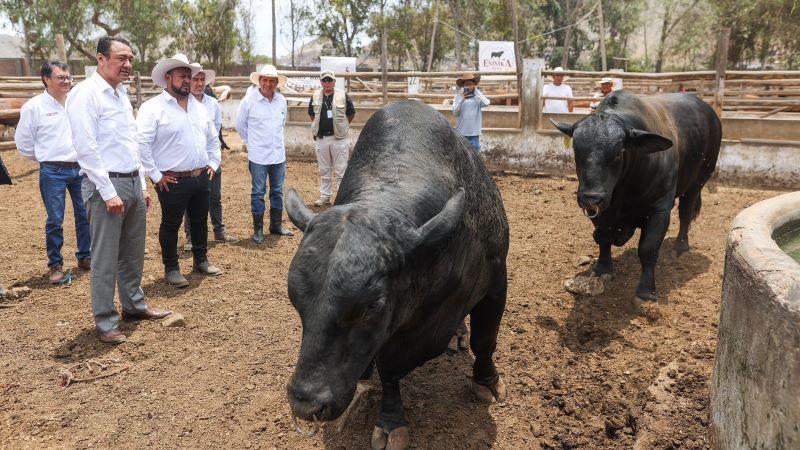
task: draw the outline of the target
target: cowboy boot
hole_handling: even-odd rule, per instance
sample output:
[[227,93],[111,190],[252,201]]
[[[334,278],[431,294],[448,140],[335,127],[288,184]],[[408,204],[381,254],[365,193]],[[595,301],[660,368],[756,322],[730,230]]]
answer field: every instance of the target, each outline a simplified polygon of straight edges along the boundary
[[287,236],[293,236],[292,232],[282,226],[282,209],[270,208],[270,223],[269,230],[270,234],[280,235]]
[[253,221],[254,233],[252,239],[255,243],[260,244],[264,242],[263,225],[263,214],[257,214],[253,213]]

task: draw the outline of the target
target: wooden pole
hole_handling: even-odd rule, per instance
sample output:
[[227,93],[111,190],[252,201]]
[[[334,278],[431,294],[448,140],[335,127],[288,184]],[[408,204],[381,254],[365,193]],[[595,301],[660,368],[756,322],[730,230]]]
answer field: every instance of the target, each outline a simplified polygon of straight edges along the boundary
[[519,33],[518,18],[518,5],[517,0],[510,0],[513,32],[517,85],[518,103],[518,126],[522,126],[523,109],[524,105],[522,101],[522,71],[521,48]]
[[67,57],[65,49],[64,38],[62,34],[56,34],[55,38],[56,42],[56,47],[57,57],[59,61],[66,63],[67,61]]
[[276,19],[276,15],[275,0],[272,0],[271,5],[272,30],[272,63],[276,68],[278,64],[277,60],[276,43],[276,36],[277,36],[276,32],[277,26]]
[[730,28],[726,27],[721,30],[718,40],[716,60],[716,86],[712,106],[719,117],[722,117],[722,112],[724,96],[726,70],[728,49],[730,36]]
[[604,18],[603,13],[602,0],[598,0],[598,8],[599,30],[599,48],[601,59],[602,71],[607,71],[607,67],[605,45],[605,33]]
[[137,108],[140,108],[142,104],[142,90],[140,72],[136,70],[134,79],[136,92],[136,100]]
[[388,81],[387,72],[388,74],[387,59],[388,50],[387,43],[387,38],[385,16],[385,8],[386,0],[382,0],[380,13],[381,17],[381,69],[382,75],[381,79],[382,95],[382,105],[386,105],[388,102]]
[[428,58],[427,63],[427,71],[430,72],[432,68],[433,59],[435,46],[436,35],[438,27],[438,6],[439,0],[434,0],[434,5],[433,7],[434,11],[434,15],[432,33]]

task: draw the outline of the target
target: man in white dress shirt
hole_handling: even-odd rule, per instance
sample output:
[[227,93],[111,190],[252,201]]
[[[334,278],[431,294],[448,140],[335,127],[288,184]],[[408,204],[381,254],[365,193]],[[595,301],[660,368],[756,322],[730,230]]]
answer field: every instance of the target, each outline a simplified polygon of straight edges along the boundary
[[151,202],[144,180],[135,140],[136,126],[126,88],[121,84],[129,79],[134,56],[130,43],[123,38],[106,36],[99,39],[97,46],[97,72],[73,88],[67,98],[66,109],[79,164],[86,175],[82,183],[82,195],[89,213],[92,246],[91,277],[92,307],[97,331],[101,341],[112,344],[126,342],[126,337],[118,328],[119,316],[113,302],[115,286],[118,285],[123,320],[159,319],[170,315],[171,311],[152,308],[146,304],[141,286],[144,258],[146,230],[146,214]]
[[269,233],[279,235],[293,235],[293,233],[282,226],[283,190],[286,169],[284,139],[284,128],[288,110],[286,99],[275,89],[285,81],[285,77],[279,76],[275,67],[271,65],[263,65],[261,72],[252,72],[249,79],[260,87],[241,101],[236,122],[236,128],[247,147],[252,186],[251,195],[251,209],[254,227],[253,241],[260,244],[264,242],[263,225],[267,179],[269,183],[270,220]]
[[159,236],[166,281],[173,286],[180,288],[190,285],[180,271],[177,246],[179,229],[186,211],[191,225],[193,249],[194,270],[203,274],[214,276],[223,274],[221,270],[209,263],[207,255],[207,221],[209,206],[210,182],[220,164],[220,147],[215,126],[205,107],[190,94],[191,77],[201,68],[191,66],[184,54],[176,54],[157,63],[151,74],[153,83],[164,89],[161,94],[143,103],[138,112],[136,140],[144,170],[155,184],[162,213]]
[[[573,98],[573,93],[571,87],[563,82],[566,77],[562,74],[553,74],[553,82],[544,86],[542,92],[543,97],[566,97]],[[568,113],[573,112],[573,100],[545,99],[543,113]],[[561,67],[556,67],[553,72],[562,72],[565,70]]]
[[81,193],[81,184],[84,177],[80,171],[64,104],[72,85],[72,77],[66,64],[59,61],[47,61],[42,64],[41,77],[46,89],[43,93],[32,98],[23,105],[14,137],[18,151],[25,157],[40,164],[39,187],[47,215],[45,230],[50,283],[57,284],[64,280],[63,261],[61,250],[64,240],[62,227],[65,211],[66,191],[70,194],[73,207],[78,250],[76,256],[79,269],[89,270],[91,265],[89,224]]
[[[191,80],[190,89],[192,96],[205,107],[209,115],[213,120],[216,131],[218,134],[221,147],[223,143],[221,138],[222,116],[221,108],[216,98],[206,93],[209,84],[213,83],[215,76],[215,71],[208,69],[204,69],[197,63],[191,65],[199,70],[193,76]],[[214,239],[219,242],[237,242],[238,239],[227,234],[223,220],[221,197],[221,186],[222,168],[220,159],[220,165],[215,175],[210,182],[209,213],[214,233]],[[186,236],[186,243],[184,250],[190,251],[192,248],[190,223],[186,214],[184,220],[184,228]]]

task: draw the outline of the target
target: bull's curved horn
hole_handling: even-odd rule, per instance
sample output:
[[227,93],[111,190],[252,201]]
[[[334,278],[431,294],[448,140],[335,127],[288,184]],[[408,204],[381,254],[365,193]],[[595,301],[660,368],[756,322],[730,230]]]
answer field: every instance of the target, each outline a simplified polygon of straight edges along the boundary
[[289,188],[286,195],[286,205],[287,213],[292,223],[304,233],[310,221],[317,215],[311,211],[304,203],[294,188]]

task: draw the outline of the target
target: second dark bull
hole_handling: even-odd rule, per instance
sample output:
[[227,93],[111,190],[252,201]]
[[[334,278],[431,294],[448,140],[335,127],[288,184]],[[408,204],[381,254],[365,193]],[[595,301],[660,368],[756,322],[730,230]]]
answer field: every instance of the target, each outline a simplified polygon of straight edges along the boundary
[[351,402],[359,379],[368,376],[376,363],[382,386],[382,406],[372,439],[373,448],[405,448],[409,437],[398,383],[410,371],[442,353],[468,313],[471,327],[470,347],[476,358],[473,367],[473,389],[481,400],[504,399],[506,390],[493,362],[499,326],[505,307],[507,288],[506,260],[510,233],[500,193],[481,160],[462,136],[458,135],[439,112],[417,101],[400,101],[377,111],[366,123],[357,142],[333,207],[316,215],[307,208],[293,189],[286,195],[289,218],[305,234],[290,267],[288,283],[290,300],[300,315],[303,327],[300,355],[287,392],[293,414],[308,421],[330,421],[340,416]]
[[671,210],[678,198],[680,226],[675,246],[679,254],[689,249],[688,229],[701,210],[701,191],[715,169],[721,143],[721,124],[713,109],[693,94],[671,94],[640,98],[622,89],[611,94],[600,103],[596,112],[573,124],[553,122],[560,131],[572,137],[576,167],[579,183],[576,201],[595,226],[594,239],[599,246],[600,253],[592,274],[599,275],[612,273],[611,245],[622,246],[633,236],[636,228],[641,228],[638,251],[642,269],[635,296],[642,300],[656,300],[655,268],[660,247],[669,227]]

